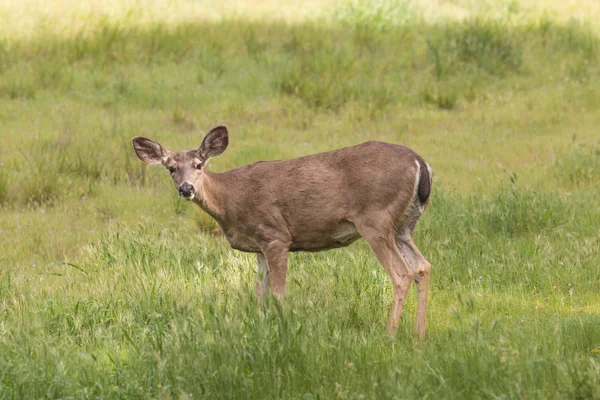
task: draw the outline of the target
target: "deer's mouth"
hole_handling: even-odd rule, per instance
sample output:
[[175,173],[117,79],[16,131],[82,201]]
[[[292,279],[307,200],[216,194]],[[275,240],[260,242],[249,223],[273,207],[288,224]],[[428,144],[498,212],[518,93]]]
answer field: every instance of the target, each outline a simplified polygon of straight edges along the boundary
[[188,201],[190,201],[194,199],[195,195],[195,193],[192,193],[188,195],[184,194],[181,194],[181,197]]

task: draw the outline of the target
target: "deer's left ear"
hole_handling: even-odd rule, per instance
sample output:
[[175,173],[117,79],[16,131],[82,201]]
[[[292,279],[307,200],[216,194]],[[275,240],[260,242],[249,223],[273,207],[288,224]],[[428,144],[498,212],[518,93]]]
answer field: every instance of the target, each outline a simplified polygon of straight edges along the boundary
[[210,131],[204,138],[199,150],[204,159],[217,156],[224,152],[228,145],[228,131],[226,126],[218,126]]

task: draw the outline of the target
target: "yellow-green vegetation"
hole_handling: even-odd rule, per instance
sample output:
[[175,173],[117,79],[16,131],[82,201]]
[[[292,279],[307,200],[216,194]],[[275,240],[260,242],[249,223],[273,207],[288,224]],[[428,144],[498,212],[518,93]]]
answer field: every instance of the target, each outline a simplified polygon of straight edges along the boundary
[[[181,0],[141,3],[137,1],[55,1],[3,2],[0,12],[0,399],[52,398],[600,398],[600,47],[598,2],[530,1],[368,1],[290,3],[237,1],[227,4]],[[174,151],[199,147],[204,133],[217,124],[229,125],[231,146],[209,166],[217,172],[256,161],[294,157],[376,139],[408,145],[418,151],[435,170],[432,204],[417,227],[415,242],[433,266],[427,337],[424,344],[414,338],[415,295],[408,299],[400,330],[394,339],[384,332],[392,296],[389,280],[366,244],[359,242],[343,250],[291,256],[286,302],[283,306],[269,298],[262,316],[254,297],[255,256],[231,251],[211,220],[196,207],[179,199],[166,170],[144,166],[134,155],[129,139],[137,134],[155,138]]]

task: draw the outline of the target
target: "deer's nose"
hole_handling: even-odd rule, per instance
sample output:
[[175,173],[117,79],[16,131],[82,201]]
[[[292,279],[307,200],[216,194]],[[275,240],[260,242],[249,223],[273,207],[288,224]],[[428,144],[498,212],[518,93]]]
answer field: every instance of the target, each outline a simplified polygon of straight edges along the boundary
[[179,190],[179,194],[183,197],[187,198],[191,198],[194,194],[195,191],[193,185],[190,184],[186,182],[180,186]]

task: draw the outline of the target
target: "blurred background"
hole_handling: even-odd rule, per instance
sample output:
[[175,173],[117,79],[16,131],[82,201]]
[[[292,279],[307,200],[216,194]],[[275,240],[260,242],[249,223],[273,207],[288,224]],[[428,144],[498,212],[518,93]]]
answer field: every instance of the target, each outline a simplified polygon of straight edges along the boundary
[[437,188],[466,195],[490,192],[516,175],[519,184],[572,191],[582,183],[596,184],[598,161],[598,37],[600,5],[593,1],[326,1],[316,2],[237,1],[229,2],[177,0],[153,1],[5,1],[0,4],[0,188],[2,263],[34,263],[71,256],[115,222],[131,224],[147,215],[164,227],[213,230],[215,226],[205,215],[178,200],[165,171],[141,165],[131,151],[130,138],[139,134],[156,139],[174,151],[198,147],[204,133],[217,124],[227,124],[231,131],[231,147],[210,166],[218,172],[255,161],[299,156],[375,139],[413,146],[435,167]]

